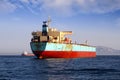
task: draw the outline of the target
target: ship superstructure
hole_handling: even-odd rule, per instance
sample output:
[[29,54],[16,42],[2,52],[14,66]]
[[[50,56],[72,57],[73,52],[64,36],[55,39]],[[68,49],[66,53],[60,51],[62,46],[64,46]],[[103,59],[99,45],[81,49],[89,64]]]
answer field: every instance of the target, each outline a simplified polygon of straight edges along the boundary
[[48,22],[46,21],[43,22],[42,31],[32,32],[33,38],[32,37],[32,42],[45,42],[58,43],[71,43],[71,39],[70,39],[64,36],[67,35],[71,35],[72,33],[72,31],[60,31],[62,32],[59,31],[55,28],[51,28],[48,26]]

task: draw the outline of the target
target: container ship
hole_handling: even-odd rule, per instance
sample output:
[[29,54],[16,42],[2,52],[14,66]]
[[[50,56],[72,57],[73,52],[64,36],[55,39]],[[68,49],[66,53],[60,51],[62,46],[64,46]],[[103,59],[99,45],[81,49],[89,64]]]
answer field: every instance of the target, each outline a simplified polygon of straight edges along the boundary
[[65,36],[70,35],[72,35],[72,31],[58,31],[57,29],[53,28],[52,29],[49,25],[51,21],[49,20],[47,21],[43,21],[42,30],[43,31],[40,31],[32,32],[32,38],[30,44],[32,52],[34,53],[36,57],[40,59],[49,58],[87,58],[96,57],[96,47],[85,44],[81,44],[73,43],[71,39]]

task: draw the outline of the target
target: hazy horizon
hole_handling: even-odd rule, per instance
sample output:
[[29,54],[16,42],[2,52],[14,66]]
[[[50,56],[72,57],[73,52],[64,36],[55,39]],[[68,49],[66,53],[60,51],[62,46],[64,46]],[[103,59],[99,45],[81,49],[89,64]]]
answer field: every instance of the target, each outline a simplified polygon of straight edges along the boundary
[[52,21],[51,26],[58,29],[58,30],[65,31],[63,30],[73,31],[73,35],[71,37],[74,43],[76,41],[79,43],[85,43],[86,39],[88,42],[88,44],[95,46],[104,46],[119,50],[120,50],[120,4],[120,0],[103,0],[105,1],[99,0],[70,0],[66,1],[62,0],[52,0],[54,1],[48,0],[0,0],[0,54],[5,53],[21,53],[25,51],[31,52],[30,45],[31,37],[31,32],[41,30],[42,24],[42,22],[48,19],[48,16],[50,16]]

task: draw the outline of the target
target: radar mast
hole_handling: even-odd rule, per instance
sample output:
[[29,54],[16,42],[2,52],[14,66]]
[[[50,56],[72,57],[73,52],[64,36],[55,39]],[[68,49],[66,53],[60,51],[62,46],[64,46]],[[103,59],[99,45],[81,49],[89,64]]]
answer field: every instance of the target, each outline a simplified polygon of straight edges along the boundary
[[47,20],[48,26],[49,28],[51,20],[51,19],[49,15],[48,17],[48,22]]

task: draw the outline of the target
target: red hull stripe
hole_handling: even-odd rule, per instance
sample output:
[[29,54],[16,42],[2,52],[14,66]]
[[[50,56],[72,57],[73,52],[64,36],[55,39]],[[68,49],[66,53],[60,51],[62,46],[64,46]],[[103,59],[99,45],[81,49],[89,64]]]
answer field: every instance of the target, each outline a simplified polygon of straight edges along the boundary
[[35,55],[39,58],[79,58],[92,57],[96,57],[96,52],[91,52],[79,51],[81,52],[75,51],[33,51]]

